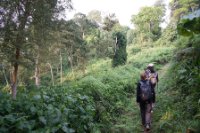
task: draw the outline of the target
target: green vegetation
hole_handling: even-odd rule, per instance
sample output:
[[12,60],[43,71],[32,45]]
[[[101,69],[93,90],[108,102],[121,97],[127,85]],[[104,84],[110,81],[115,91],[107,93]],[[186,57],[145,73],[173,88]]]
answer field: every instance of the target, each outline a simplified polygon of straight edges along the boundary
[[127,42],[125,37],[122,33],[118,32],[113,36],[116,36],[115,39],[116,37],[116,41],[115,54],[113,58],[112,66],[115,67],[119,65],[123,65],[126,64],[127,59],[126,46],[126,42]]
[[31,91],[22,92],[17,96],[21,97],[13,102],[6,94],[1,94],[1,126],[0,131],[3,132],[71,132],[71,133],[76,131],[79,132],[89,131],[92,126],[94,111],[92,100],[88,97],[74,92],[69,92],[67,88],[56,88],[52,87],[46,88],[40,88],[40,91]]
[[65,6],[59,6],[58,1],[48,1],[43,0],[34,2],[19,0],[11,1],[2,1],[2,11],[0,41],[0,85],[0,132],[5,133],[9,132],[14,133],[28,132],[85,133],[137,133],[142,131],[140,119],[139,109],[136,103],[135,95],[136,84],[139,79],[139,75],[146,67],[150,63],[154,63],[155,67],[159,74],[159,83],[156,89],[156,106],[153,115],[153,121],[152,132],[159,133],[181,133],[190,132],[200,133],[200,94],[199,90],[200,82],[200,47],[199,20],[198,11],[199,7],[199,0],[171,0],[170,7],[172,12],[170,22],[166,28],[162,31],[160,26],[165,10],[163,2],[159,0],[151,7],[143,7],[137,15],[132,16],[132,21],[135,25],[135,29],[130,29],[125,26],[121,26],[115,15],[116,14],[108,14],[103,18],[100,11],[95,10],[86,15],[82,13],[75,14],[74,18],[68,21],[58,19],[58,15],[66,9],[72,9],[71,2],[66,0]]
[[[98,65],[95,63],[90,65],[97,66],[86,76],[81,78],[76,75],[77,79],[72,79],[69,83],[70,85],[43,87],[39,90],[36,88],[32,88],[28,90],[22,90],[19,92],[18,99],[13,102],[4,92],[1,96],[1,115],[2,125],[1,132],[15,131],[16,132],[25,131],[29,132],[30,131],[40,132],[45,131],[57,132],[61,131],[66,132],[66,131],[73,132],[75,131],[80,132],[119,132],[123,130],[128,133],[133,129],[138,129],[138,127],[134,127],[130,122],[128,127],[122,123],[126,122],[128,123],[130,118],[125,119],[124,115],[133,113],[138,116],[138,110],[133,110],[135,99],[134,99],[136,83],[139,77],[139,73],[142,67],[135,67],[133,62],[126,65],[117,67],[114,70],[111,66],[111,61],[109,58],[106,62]],[[148,59],[144,53],[146,53],[146,48],[139,53],[130,58],[135,58],[141,54],[144,62],[148,63]],[[168,57],[159,57],[161,62],[165,58],[170,58],[170,53],[166,54],[165,51],[170,48],[158,48]],[[161,53],[156,54],[152,55],[157,57]],[[8,128],[12,125],[16,125],[12,128]],[[151,60],[155,62],[159,59]],[[154,49],[149,50],[154,52]],[[135,122],[139,120],[134,119]],[[137,117],[135,118],[140,119],[141,118]]]

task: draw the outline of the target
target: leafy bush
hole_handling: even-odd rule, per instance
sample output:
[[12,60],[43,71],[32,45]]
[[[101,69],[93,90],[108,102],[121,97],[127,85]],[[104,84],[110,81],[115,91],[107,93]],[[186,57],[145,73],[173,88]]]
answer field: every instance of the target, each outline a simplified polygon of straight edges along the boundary
[[[160,88],[162,89],[158,96],[160,103],[158,106],[163,107],[158,109],[158,114],[156,114],[157,118],[156,118],[159,123],[157,123],[156,130],[155,132],[159,132],[161,130],[169,129],[168,132],[186,132],[186,130],[190,128],[196,132],[200,132],[199,128],[200,118],[199,116],[200,112],[199,107],[200,109],[199,100],[200,95],[199,90],[200,83],[199,70],[200,70],[199,65],[200,64],[198,48],[199,44],[199,39],[195,37],[192,40],[192,38],[186,42],[182,42],[185,44],[185,48],[179,48],[177,51],[171,66],[167,72],[166,76],[162,80],[161,78],[161,83],[159,83]],[[192,47],[188,48],[186,43],[191,43]],[[187,39],[180,38],[179,42]],[[180,46],[183,47],[183,45]]]
[[87,76],[75,83],[73,84],[77,87],[76,92],[92,97],[93,100],[95,104],[95,114],[94,121],[96,126],[95,130],[99,130],[102,132],[108,131],[112,131],[113,125],[125,111],[125,107],[129,104],[129,99],[131,96],[132,98],[135,91],[135,85],[139,71],[136,69],[131,68],[130,69],[131,65],[128,67],[123,66],[117,67],[111,71],[108,70],[104,71],[93,73],[93,76]]
[[[1,101],[0,109],[1,113],[0,122],[4,123],[0,131],[3,132],[10,132],[11,130],[15,132],[45,132],[43,131],[52,132],[96,132],[132,132],[132,129],[139,132],[139,116],[136,116],[137,110],[134,105],[135,103],[135,93],[136,83],[139,78],[139,72],[150,62],[157,62],[156,69],[160,67],[162,64],[158,65],[164,60],[163,64],[171,58],[173,47],[167,47],[147,48],[140,48],[141,51],[133,55],[129,54],[129,61],[128,65],[111,68],[111,63],[110,59],[104,60],[93,61],[89,67],[88,65],[87,73],[84,75],[78,71],[74,71],[74,78],[69,79],[64,77],[65,81],[62,85],[58,86],[41,87],[40,90],[35,90],[32,86],[25,90],[19,92],[18,99],[15,101],[10,100],[7,96],[0,97]],[[44,77],[45,84],[49,84],[48,76]],[[6,119],[7,117],[10,119],[15,118],[13,123]],[[125,123],[133,123],[133,122],[137,124],[128,124],[128,127]],[[20,127],[17,123],[22,123]],[[22,117],[24,119],[17,119]],[[135,49],[138,46],[134,46]],[[129,53],[132,53],[131,49]],[[8,112],[7,110],[8,105]]]
[[152,63],[154,63],[156,67],[156,69],[159,69],[159,67],[169,62],[171,59],[174,48],[175,47],[161,47],[151,48],[147,48],[143,47],[142,49],[141,47],[141,52],[138,53],[134,56],[129,59],[129,62],[133,63],[133,67],[137,68],[142,70],[142,69],[146,68],[147,64]]
[[1,123],[0,131],[3,132],[62,132],[87,132],[91,130],[93,126],[94,109],[92,100],[86,95],[74,94],[68,94],[65,89],[59,88],[55,89],[43,89],[40,91],[36,91],[22,94],[17,97],[21,97],[15,101],[11,100],[7,95],[2,94],[0,98],[0,125]]
[[132,49],[132,53],[135,54],[136,54],[141,51],[141,48],[137,47],[135,47]]
[[115,54],[113,58],[112,66],[115,67],[119,65],[124,65],[126,63],[127,59],[126,44],[127,40],[126,42],[126,38],[125,35],[121,34],[123,33],[117,32],[115,36],[116,36],[117,40],[116,46],[115,51],[116,49]]

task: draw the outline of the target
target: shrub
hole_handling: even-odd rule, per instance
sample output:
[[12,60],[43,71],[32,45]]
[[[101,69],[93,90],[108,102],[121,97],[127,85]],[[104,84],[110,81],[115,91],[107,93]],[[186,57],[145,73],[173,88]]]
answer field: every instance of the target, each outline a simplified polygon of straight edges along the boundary
[[117,40],[116,46],[115,50],[116,48],[115,54],[113,58],[112,66],[115,67],[119,65],[124,65],[126,63],[127,59],[126,44],[126,38],[122,33],[118,32],[117,32],[115,36],[116,36]]
[[3,132],[61,132],[87,132],[91,130],[93,126],[94,109],[92,100],[86,95],[75,94],[71,95],[67,93],[64,89],[60,88],[61,89],[43,89],[40,91],[36,91],[29,93],[22,93],[17,97],[21,97],[15,101],[11,100],[7,95],[1,95],[0,99],[0,126],[1,124],[0,131]]

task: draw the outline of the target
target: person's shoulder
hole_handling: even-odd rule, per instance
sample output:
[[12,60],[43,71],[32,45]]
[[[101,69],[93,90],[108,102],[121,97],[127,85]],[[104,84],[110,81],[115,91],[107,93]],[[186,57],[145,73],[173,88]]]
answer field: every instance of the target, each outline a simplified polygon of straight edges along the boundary
[[142,82],[145,82],[143,80],[139,80],[138,83],[138,85],[142,84]]
[[145,72],[151,72],[150,69],[147,68],[146,70],[145,68]]

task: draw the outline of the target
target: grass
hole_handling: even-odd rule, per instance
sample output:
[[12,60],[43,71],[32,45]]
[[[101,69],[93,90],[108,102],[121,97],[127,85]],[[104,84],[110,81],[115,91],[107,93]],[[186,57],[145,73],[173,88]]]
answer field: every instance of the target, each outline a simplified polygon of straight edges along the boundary
[[[171,59],[174,47],[144,47],[136,46],[132,45],[127,47],[128,57],[127,64],[123,66],[119,66],[114,68],[111,67],[111,59],[107,58],[107,59],[94,60],[89,63],[86,67],[85,73],[75,67],[73,72],[68,72],[64,77],[63,84],[70,83],[70,87],[72,92],[80,93],[82,95],[86,95],[93,99],[96,111],[100,112],[100,122],[94,124],[97,124],[93,130],[94,133],[102,132],[125,133],[137,133],[141,131],[140,116],[139,109],[135,101],[135,92],[136,84],[139,78],[139,74],[145,67],[149,63],[155,62],[157,71]],[[162,104],[158,102],[157,107],[155,111],[155,131],[160,131],[160,129],[166,128],[166,124],[171,118],[173,112],[169,109],[165,111],[161,109]],[[168,93],[163,93],[158,97],[168,95]],[[165,90],[159,86],[161,93]],[[64,92],[66,89],[63,90],[61,86],[60,90]],[[165,74],[162,74],[161,81]],[[169,102],[164,100],[162,103]],[[70,92],[70,89],[67,91]],[[162,121],[160,120],[162,117]]]
[[[123,66],[119,66],[115,68],[111,68],[111,60],[110,58],[91,61],[86,67],[86,73],[84,74],[79,71],[81,70],[76,70],[72,73],[71,71],[64,79],[66,81],[75,82],[72,84],[81,84],[81,85],[85,84],[87,89],[91,87],[96,89],[100,91],[103,95],[107,95],[109,97],[113,97],[114,99],[120,99],[120,96],[120,95],[116,93],[114,88],[123,89],[128,85],[127,89],[130,94],[124,94],[127,95],[128,102],[124,102],[120,103],[122,101],[118,100],[116,102],[116,106],[124,108],[120,115],[112,120],[112,125],[110,125],[110,132],[117,133],[137,133],[141,131],[141,126],[139,109],[135,101],[135,91],[136,83],[139,78],[139,74],[148,64],[153,62],[156,66],[156,70],[162,69],[161,73],[161,82],[168,68],[167,66],[164,71],[162,68],[166,63],[168,63],[173,54],[174,46],[163,47],[157,46],[159,47],[143,47],[136,45],[131,45],[127,47],[128,58],[127,59],[127,64]],[[167,114],[165,111],[161,112],[158,112],[161,105],[158,101],[157,106],[158,106],[155,112],[155,131],[161,131],[159,129],[165,128],[167,119],[163,119],[163,121],[160,121],[160,118],[168,118],[169,114],[171,114],[170,109]],[[162,84],[159,84],[159,93],[163,92],[162,88]],[[160,96],[165,96],[168,94],[162,93],[164,94]],[[98,129],[94,132],[100,132]],[[109,96],[112,95],[114,96]],[[169,101],[164,101],[167,102]]]
[[[127,60],[127,64],[124,66],[120,66],[113,69],[111,65],[112,60],[110,58],[95,60],[90,61],[86,67],[85,73],[84,73],[80,70],[76,68],[75,68],[73,72],[68,72],[63,79],[64,79],[63,82],[68,81],[72,81],[78,79],[80,79],[88,75],[97,75],[97,73],[101,73],[105,71],[116,71],[116,72],[121,69],[126,69],[124,68],[132,69],[134,68],[142,70],[143,69],[148,65],[146,64],[152,63],[152,62],[156,64],[156,68],[159,69],[162,65],[167,63],[172,56],[173,50],[176,48],[172,46],[165,47],[167,46],[161,47],[162,46],[156,47],[142,47],[138,45],[129,45],[127,48],[128,57]],[[135,49],[136,49],[137,52],[133,52],[134,50]],[[139,49],[139,51],[138,51],[137,50]]]
[[192,113],[187,111],[187,106],[190,106],[191,104],[186,102],[188,101],[187,100],[183,98],[178,90],[178,86],[174,86],[178,83],[172,78],[172,71],[175,69],[172,67],[173,63],[172,62],[169,64],[165,65],[161,71],[160,72],[160,80],[157,92],[157,99],[155,113],[154,115],[153,132],[160,133],[160,132],[165,133],[185,133],[187,129],[192,129],[200,131],[198,129],[200,123],[200,119],[194,119],[192,115]]

